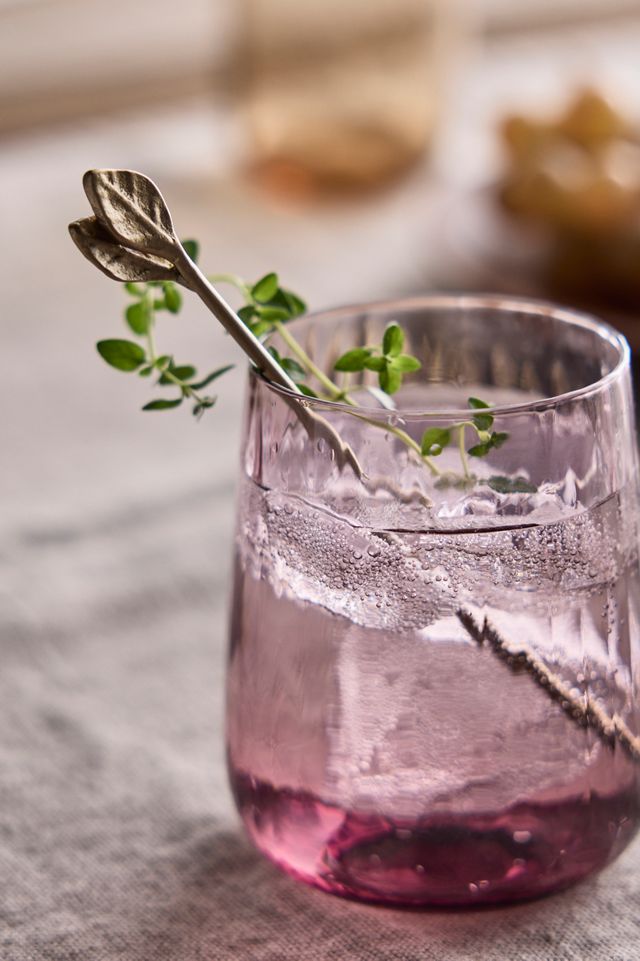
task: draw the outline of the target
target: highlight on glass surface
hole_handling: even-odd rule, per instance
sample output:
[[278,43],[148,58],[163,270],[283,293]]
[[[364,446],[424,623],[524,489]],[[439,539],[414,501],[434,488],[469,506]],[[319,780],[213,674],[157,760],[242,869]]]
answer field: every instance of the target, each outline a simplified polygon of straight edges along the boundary
[[[397,904],[477,905],[536,897],[568,886],[605,866],[625,848],[636,832],[640,815],[638,515],[638,473],[628,351],[624,338],[592,318],[541,303],[472,296],[433,297],[352,307],[299,318],[286,327],[327,376],[346,351],[380,343],[389,324],[397,322],[421,368],[407,376],[390,403],[377,389],[377,371],[363,368],[342,375],[347,396],[361,406],[298,397],[251,370],[243,440],[228,681],[228,760],[233,790],[245,827],[259,850],[295,877],[335,894]],[[341,461],[315,426],[326,421],[354,453],[362,473]]]

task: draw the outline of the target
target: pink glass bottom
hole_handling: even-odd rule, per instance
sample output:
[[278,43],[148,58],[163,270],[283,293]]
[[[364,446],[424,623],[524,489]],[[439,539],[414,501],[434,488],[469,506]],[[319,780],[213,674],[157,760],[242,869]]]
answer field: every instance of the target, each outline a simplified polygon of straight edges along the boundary
[[564,799],[559,803],[519,804],[498,814],[432,817],[411,820],[347,810],[325,803],[308,793],[279,789],[232,770],[232,785],[243,821],[256,846],[286,872],[325,891],[347,897],[404,905],[470,906],[535,898],[566,887],[608,864],[628,844],[636,829],[639,811],[636,790],[603,797]]

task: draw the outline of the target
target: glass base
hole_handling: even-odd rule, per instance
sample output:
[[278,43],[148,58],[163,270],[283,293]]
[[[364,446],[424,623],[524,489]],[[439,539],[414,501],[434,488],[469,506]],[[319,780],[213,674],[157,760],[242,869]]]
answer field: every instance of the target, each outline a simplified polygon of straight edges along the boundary
[[346,897],[399,905],[470,907],[536,898],[563,889],[601,869],[627,845],[637,831],[639,811],[636,791],[626,791],[604,798],[596,795],[541,804],[519,804],[498,814],[436,815],[412,820],[347,810],[325,803],[308,793],[279,789],[241,774],[233,776],[233,787],[244,824],[257,847],[286,872],[325,891]]

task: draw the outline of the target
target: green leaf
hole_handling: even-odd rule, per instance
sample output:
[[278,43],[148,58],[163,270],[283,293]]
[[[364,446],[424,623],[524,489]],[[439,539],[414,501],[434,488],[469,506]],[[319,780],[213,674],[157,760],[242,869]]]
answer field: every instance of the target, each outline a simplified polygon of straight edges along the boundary
[[151,375],[154,369],[153,364],[142,368],[138,370],[138,375],[142,377],[147,377]]
[[470,448],[467,452],[470,456],[477,457],[484,457],[488,453],[492,446],[490,442],[486,442],[477,444]]
[[400,388],[402,381],[402,374],[387,365],[379,374],[379,385],[383,391],[390,395],[394,393]]
[[365,368],[372,371],[379,372],[385,369],[387,362],[384,356],[370,356],[365,362]]
[[294,293],[288,290],[280,289],[280,293],[283,295],[291,317],[296,317],[305,313],[307,309],[307,306],[304,300]]
[[258,338],[262,338],[267,334],[271,333],[273,329],[273,325],[271,321],[259,320],[248,325],[253,334]]
[[282,320],[288,320],[302,312],[295,301],[300,299],[279,288],[269,302],[267,306],[281,308],[286,315]]
[[345,353],[335,362],[334,367],[335,371],[350,372],[360,371],[365,369],[367,359],[371,356],[371,348],[354,348]]
[[318,394],[305,384],[298,384],[300,391],[306,396],[312,398],[317,398]]
[[497,492],[505,494],[512,493],[537,493],[537,487],[522,476],[518,476],[514,478],[496,475],[489,478],[486,482],[488,486]]
[[136,297],[140,297],[144,296],[145,292],[145,288],[141,285],[133,282],[127,282],[124,286],[126,291],[132,296]]
[[303,379],[307,376],[305,369],[293,358],[285,357],[280,359],[280,364],[282,367],[292,378],[296,382]]
[[195,403],[192,410],[193,415],[198,418],[203,414],[205,410],[212,407],[216,402],[217,398],[212,396],[203,398]]
[[158,370],[163,370],[170,366],[172,362],[173,358],[169,355],[163,355],[155,359],[153,366]]
[[237,313],[240,318],[245,324],[249,325],[250,322],[256,314],[256,309],[254,305],[248,304],[239,309]]
[[158,383],[162,385],[173,383],[170,377],[166,376],[168,372],[178,379],[182,381],[188,381],[197,374],[196,368],[190,365],[175,366],[172,364],[168,367],[168,371],[161,376]]
[[157,399],[148,403],[142,407],[142,411],[162,410],[176,408],[182,403],[183,398],[180,397],[176,399]]
[[386,329],[383,336],[382,347],[382,352],[388,356],[398,356],[401,352],[404,345],[404,334],[401,328],[398,324],[392,323]]
[[199,382],[189,385],[195,390],[200,390],[233,368],[236,365],[230,364],[222,367],[212,372]]
[[187,254],[193,262],[197,263],[199,256],[199,245],[197,241],[193,239],[182,240],[182,245]]
[[278,275],[272,272],[267,274],[255,283],[251,289],[251,294],[254,299],[262,303],[268,303],[274,296],[278,290]]
[[433,427],[427,430],[422,437],[421,446],[421,451],[424,456],[437,456],[442,453],[443,448],[449,444],[451,440],[451,433],[449,429]]
[[272,323],[284,320],[289,319],[289,312],[284,308],[269,306],[262,306],[258,308],[256,312],[262,320]]
[[[493,415],[489,414],[478,414],[473,417],[473,422],[478,429],[484,431],[490,430],[494,421]],[[490,407],[488,403],[476,397],[468,397],[468,404],[471,409],[480,410],[486,409]]]
[[419,360],[411,355],[401,354],[391,358],[390,363],[394,370],[403,373],[413,372],[419,370],[422,366]]
[[490,430],[494,421],[494,417],[490,414],[478,414],[473,416],[473,422],[478,429],[482,431]]
[[96,346],[100,355],[108,364],[117,369],[128,372],[138,369],[146,360],[146,355],[144,349],[136,343],[122,339],[110,339],[99,341]]
[[500,433],[492,432],[486,440],[482,437],[481,442],[467,451],[472,456],[481,457],[486,455],[490,450],[498,448],[504,444],[510,435],[504,432]]
[[197,372],[195,367],[191,365],[184,365],[180,366],[172,367],[170,369],[174,376],[183,381],[187,381],[194,377]]
[[128,306],[125,312],[125,318],[128,325],[133,332],[140,336],[144,336],[148,331],[153,315],[151,307],[146,298]]
[[172,313],[178,313],[182,305],[182,296],[175,284],[169,282],[164,285],[164,301],[167,309]]

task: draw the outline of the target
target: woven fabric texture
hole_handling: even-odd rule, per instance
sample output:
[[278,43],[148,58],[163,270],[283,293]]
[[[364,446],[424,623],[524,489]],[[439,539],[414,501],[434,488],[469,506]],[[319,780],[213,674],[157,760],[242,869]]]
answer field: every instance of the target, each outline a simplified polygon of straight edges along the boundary
[[7,961],[275,961],[423,961],[636,961],[640,956],[640,847],[636,846],[599,877],[555,898],[512,908],[469,913],[395,911],[345,902],[305,888],[282,875],[255,853],[239,831],[225,779],[221,727],[227,583],[232,509],[231,483],[208,487],[104,517],[90,526],[25,530],[10,546],[12,567],[3,634],[0,703],[2,820],[0,830],[0,956]]

